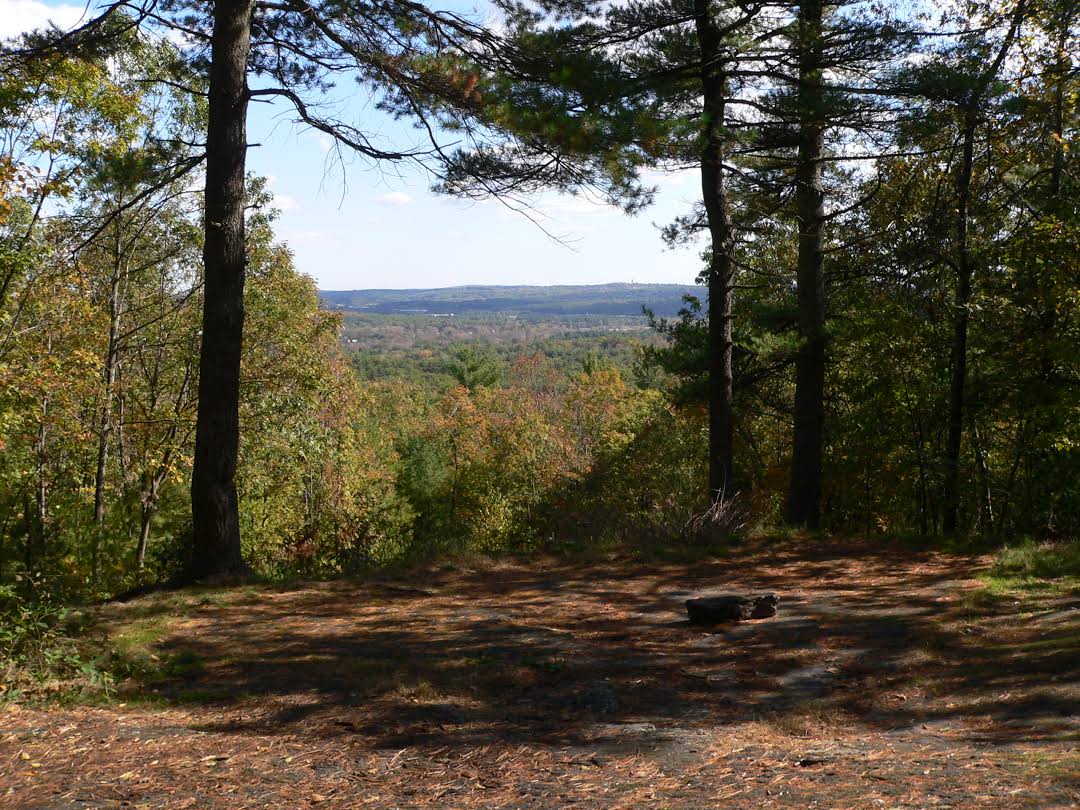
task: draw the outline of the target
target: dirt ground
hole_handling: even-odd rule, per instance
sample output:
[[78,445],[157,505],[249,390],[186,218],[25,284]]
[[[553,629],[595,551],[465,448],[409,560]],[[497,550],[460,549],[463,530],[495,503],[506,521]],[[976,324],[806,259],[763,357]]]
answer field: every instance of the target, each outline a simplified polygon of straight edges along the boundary
[[[152,701],[123,693],[109,706],[4,710],[0,715],[0,806],[16,808],[192,807],[571,808],[1063,808],[1080,806],[1080,599],[1060,597],[1020,601],[979,598],[974,577],[984,560],[866,544],[806,542],[774,548],[755,545],[724,559],[691,564],[547,561],[479,564],[425,572],[407,580],[322,584],[293,589],[238,589],[199,601],[178,618],[168,618],[171,603],[159,595],[104,610],[111,625],[158,621],[168,630],[153,644],[154,656],[191,665],[153,687]],[[690,596],[775,591],[782,599],[778,617],[730,626],[700,629],[684,622],[683,601]]]

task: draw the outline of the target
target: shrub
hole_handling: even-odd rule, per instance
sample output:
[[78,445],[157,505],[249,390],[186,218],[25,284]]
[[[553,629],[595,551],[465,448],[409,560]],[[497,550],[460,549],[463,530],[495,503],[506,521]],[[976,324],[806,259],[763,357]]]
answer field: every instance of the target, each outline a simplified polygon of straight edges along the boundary
[[18,688],[32,682],[71,677],[81,672],[87,673],[91,667],[81,658],[66,625],[70,610],[54,601],[39,579],[24,575],[18,575],[14,584],[0,586],[0,671],[4,680],[0,698],[12,698],[22,690]]

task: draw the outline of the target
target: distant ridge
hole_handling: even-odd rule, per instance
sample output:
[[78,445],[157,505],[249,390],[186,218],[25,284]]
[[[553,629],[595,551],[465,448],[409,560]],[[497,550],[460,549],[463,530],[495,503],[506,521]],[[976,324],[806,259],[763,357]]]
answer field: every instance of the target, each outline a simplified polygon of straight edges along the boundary
[[692,285],[612,283],[596,285],[517,286],[481,285],[425,289],[371,289],[344,291],[319,291],[320,298],[328,309],[377,314],[452,315],[503,314],[526,316],[612,316],[641,315],[643,306],[652,310],[659,316],[670,317],[679,312],[684,294],[699,295],[704,291]]

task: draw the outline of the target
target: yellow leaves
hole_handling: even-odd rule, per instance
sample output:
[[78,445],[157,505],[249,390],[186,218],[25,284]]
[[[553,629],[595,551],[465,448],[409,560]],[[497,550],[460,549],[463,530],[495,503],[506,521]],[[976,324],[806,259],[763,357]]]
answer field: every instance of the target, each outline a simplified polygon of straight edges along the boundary
[[94,367],[100,365],[102,361],[100,355],[96,352],[82,348],[78,348],[70,353],[71,359],[79,363],[88,367]]

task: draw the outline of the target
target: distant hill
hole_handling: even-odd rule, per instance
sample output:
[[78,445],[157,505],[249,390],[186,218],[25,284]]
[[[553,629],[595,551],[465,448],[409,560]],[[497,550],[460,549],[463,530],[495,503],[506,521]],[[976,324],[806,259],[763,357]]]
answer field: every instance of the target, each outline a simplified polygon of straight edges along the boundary
[[327,308],[358,312],[388,314],[447,315],[510,314],[541,317],[597,315],[608,316],[641,314],[643,305],[663,317],[675,315],[681,306],[684,294],[702,295],[702,289],[688,285],[612,283],[599,285],[525,286],[466,286],[436,289],[320,291],[319,295]]

